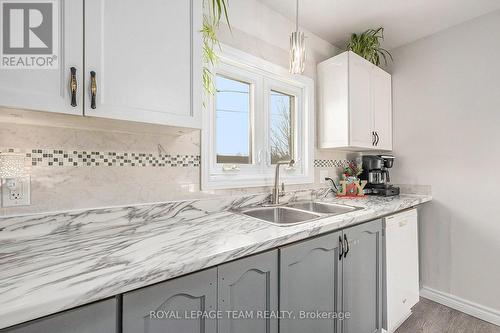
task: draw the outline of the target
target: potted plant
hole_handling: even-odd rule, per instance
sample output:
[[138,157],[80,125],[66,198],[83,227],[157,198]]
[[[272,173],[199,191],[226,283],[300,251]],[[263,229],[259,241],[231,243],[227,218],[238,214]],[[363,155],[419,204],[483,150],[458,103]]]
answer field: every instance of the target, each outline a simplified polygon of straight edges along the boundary
[[351,39],[347,42],[346,46],[347,50],[355,53],[376,65],[379,66],[381,62],[382,58],[387,66],[387,60],[388,56],[393,62],[392,54],[391,56],[390,52],[380,46],[380,42],[384,39],[383,33],[385,28],[381,27],[377,29],[369,29],[359,35],[354,33],[351,35]]

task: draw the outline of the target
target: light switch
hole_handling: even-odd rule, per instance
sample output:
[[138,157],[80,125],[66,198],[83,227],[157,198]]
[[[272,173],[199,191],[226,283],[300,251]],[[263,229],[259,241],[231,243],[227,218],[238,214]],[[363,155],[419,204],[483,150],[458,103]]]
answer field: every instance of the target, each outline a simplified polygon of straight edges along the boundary
[[21,206],[30,205],[30,176],[23,176],[25,177],[14,178],[10,178],[2,179],[1,189],[2,199],[2,206],[5,207]]

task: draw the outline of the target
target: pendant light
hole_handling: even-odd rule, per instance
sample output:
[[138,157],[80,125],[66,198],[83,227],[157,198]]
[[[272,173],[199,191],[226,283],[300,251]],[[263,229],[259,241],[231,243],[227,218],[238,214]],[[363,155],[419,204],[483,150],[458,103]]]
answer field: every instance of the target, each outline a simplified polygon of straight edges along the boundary
[[300,74],[304,72],[306,58],[305,45],[305,38],[304,33],[299,31],[299,0],[296,0],[296,31],[291,33],[290,40],[290,66],[289,71],[293,74]]

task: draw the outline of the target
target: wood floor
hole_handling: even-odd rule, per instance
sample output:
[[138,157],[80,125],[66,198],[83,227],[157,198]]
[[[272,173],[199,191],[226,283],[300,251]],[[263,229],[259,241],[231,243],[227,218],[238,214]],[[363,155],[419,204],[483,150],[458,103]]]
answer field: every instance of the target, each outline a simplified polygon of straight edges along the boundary
[[419,303],[415,307],[412,314],[408,320],[404,322],[395,333],[500,333],[500,327],[486,322],[476,318],[423,298],[421,298]]

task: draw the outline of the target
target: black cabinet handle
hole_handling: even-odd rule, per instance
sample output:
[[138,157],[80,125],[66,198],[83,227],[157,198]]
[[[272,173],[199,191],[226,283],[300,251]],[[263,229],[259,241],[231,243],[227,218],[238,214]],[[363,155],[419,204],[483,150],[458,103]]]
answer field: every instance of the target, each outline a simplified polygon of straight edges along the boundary
[[375,146],[376,138],[375,133],[376,132],[372,131],[372,146]]
[[95,71],[91,71],[90,73],[91,77],[90,87],[91,97],[91,107],[92,109],[96,109],[96,102],[97,88],[96,75]]
[[341,260],[343,256],[344,251],[343,250],[344,246],[343,245],[342,238],[343,237],[339,236],[339,260]]
[[378,145],[380,139],[378,133],[379,132],[375,132],[376,137],[376,141],[375,146],[379,146]]
[[344,258],[346,257],[349,251],[349,242],[348,242],[346,234],[344,234],[344,238],[345,250],[343,252]]
[[72,107],[76,107],[77,105],[77,89],[78,87],[77,82],[76,71],[77,71],[75,67],[71,67],[70,70],[70,81],[71,101],[71,105]]

